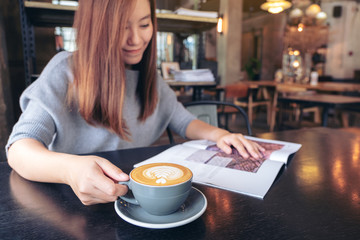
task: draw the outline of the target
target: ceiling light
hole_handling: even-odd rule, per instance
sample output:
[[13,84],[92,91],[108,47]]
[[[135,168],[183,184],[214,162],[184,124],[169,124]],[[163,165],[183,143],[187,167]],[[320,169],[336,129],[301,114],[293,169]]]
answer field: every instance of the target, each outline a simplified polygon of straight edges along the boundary
[[302,10],[298,8],[294,8],[296,9],[291,10],[289,14],[289,17],[292,19],[296,18],[300,18],[304,16],[302,15],[304,15]]
[[261,7],[261,9],[269,12],[275,14],[279,13],[291,7],[293,5],[289,2],[284,0],[267,0],[267,2],[262,4],[260,7]]
[[318,13],[322,11],[321,10],[320,6],[316,4],[314,4],[310,5],[306,10],[305,13],[308,17],[315,18]]

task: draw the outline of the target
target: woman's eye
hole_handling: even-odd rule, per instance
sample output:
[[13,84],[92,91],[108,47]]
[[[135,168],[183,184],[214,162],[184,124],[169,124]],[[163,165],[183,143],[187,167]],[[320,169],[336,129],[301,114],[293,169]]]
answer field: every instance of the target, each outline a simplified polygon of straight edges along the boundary
[[141,25],[142,28],[146,28],[149,27],[150,24],[145,24]]

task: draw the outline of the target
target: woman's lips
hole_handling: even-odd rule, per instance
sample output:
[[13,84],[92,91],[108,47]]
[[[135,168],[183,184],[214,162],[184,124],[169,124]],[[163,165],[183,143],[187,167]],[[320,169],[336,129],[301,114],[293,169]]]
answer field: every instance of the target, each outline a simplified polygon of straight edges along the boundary
[[128,54],[135,55],[140,53],[141,51],[141,49],[133,49],[135,50],[130,49],[132,50],[124,49],[124,52]]

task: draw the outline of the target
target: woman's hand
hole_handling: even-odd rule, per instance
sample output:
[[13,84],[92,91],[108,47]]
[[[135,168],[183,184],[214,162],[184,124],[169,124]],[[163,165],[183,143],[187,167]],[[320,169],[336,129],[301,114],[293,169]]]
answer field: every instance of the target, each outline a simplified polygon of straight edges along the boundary
[[254,158],[259,159],[263,157],[263,153],[265,149],[256,143],[252,141],[245,138],[242,134],[238,133],[230,133],[226,130],[215,127],[197,119],[191,121],[186,130],[186,136],[190,139],[206,139],[217,143],[217,146],[226,153],[229,154],[232,152],[231,146],[237,149],[240,155],[245,158],[253,157]]
[[18,173],[23,177],[29,180],[41,182],[62,183],[69,184],[83,204],[88,205],[115,201],[119,196],[124,195],[127,191],[127,187],[116,183],[119,181],[126,181],[130,178],[118,168],[107,160],[97,156],[81,156],[50,151],[44,145],[38,141],[33,139],[22,139],[15,142],[9,149],[8,158],[9,165]]
[[129,180],[128,175],[124,173],[118,168],[107,160],[103,158],[95,156],[76,156],[70,169],[67,182],[84,205],[89,205],[116,201],[118,197],[127,193],[127,187],[116,183],[119,181],[125,181]]
[[257,143],[247,139],[241,134],[237,133],[238,134],[232,133],[227,133],[220,137],[217,141],[217,146],[227,154],[231,154],[232,152],[231,146],[232,146],[238,151],[241,156],[247,159],[247,158],[252,157],[256,159],[259,159],[263,157],[263,152],[265,152],[265,149],[259,145]]

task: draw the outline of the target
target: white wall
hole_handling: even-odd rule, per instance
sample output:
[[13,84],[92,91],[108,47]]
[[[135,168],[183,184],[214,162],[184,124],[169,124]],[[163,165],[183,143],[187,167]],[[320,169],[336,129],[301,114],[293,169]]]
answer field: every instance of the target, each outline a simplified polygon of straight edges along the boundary
[[[354,78],[354,70],[360,70],[360,4],[355,1],[323,1],[321,5],[323,11],[327,13],[327,21],[329,25],[329,33],[328,50],[326,58],[325,74],[330,75],[337,79],[348,78]],[[335,6],[342,6],[342,12],[341,17],[335,18],[333,16],[333,10]]]

